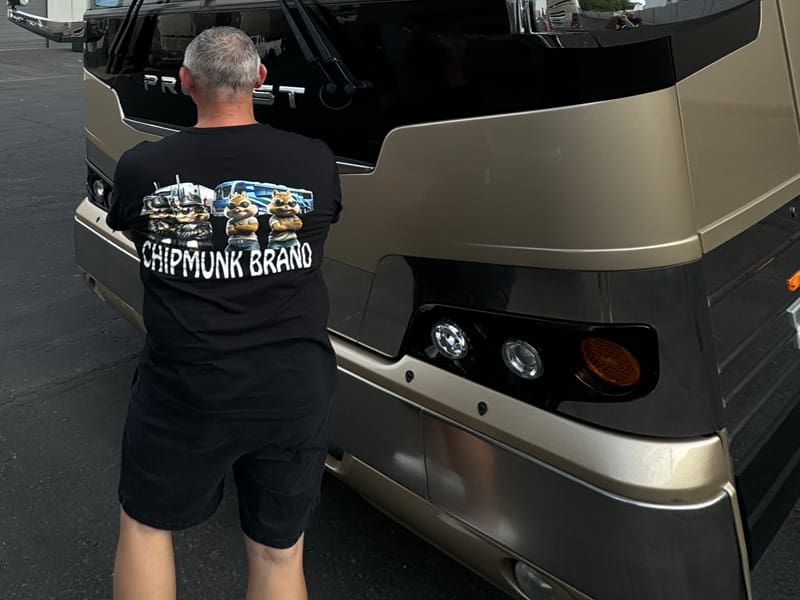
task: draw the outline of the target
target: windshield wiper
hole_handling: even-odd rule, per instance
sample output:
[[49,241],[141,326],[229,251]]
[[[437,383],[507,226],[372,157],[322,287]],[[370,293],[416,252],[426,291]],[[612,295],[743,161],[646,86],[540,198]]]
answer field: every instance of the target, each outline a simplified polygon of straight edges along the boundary
[[313,52],[291,13],[290,9],[286,0],[278,0],[285,19],[307,63],[311,64],[313,63],[317,64],[325,77],[329,81],[328,86],[337,86],[330,75]]
[[[346,96],[351,97],[358,90],[365,90],[373,87],[369,81],[358,80],[342,60],[332,43],[313,21],[302,0],[294,0],[294,5],[317,50],[319,56],[314,55],[291,13],[287,0],[279,0],[282,11],[308,63],[314,62],[319,65],[328,81],[326,88],[327,94],[334,94],[339,90]],[[334,76],[330,75],[332,70]]]
[[139,13],[140,9],[145,0],[132,0],[123,20],[112,41],[109,48],[109,56],[107,68],[109,73],[115,73],[119,63],[128,47],[130,35]]

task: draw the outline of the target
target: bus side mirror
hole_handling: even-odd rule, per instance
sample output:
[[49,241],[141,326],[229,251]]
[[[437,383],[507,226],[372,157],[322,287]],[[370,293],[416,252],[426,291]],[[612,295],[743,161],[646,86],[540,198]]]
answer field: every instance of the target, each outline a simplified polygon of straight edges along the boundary
[[60,21],[39,16],[18,10],[18,6],[24,6],[28,4],[28,0],[7,0],[8,6],[8,20],[22,28],[47,39],[59,43],[66,43],[84,40],[84,21]]

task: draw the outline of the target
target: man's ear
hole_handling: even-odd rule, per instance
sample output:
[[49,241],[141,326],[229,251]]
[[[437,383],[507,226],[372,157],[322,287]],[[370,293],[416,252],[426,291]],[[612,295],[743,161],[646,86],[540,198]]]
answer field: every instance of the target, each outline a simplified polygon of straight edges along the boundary
[[190,71],[184,66],[181,66],[179,70],[179,78],[182,88],[185,92],[189,94],[193,93],[196,89],[196,82],[194,77]]
[[267,70],[263,63],[259,65],[258,76],[255,87],[259,87],[264,84],[267,74]]

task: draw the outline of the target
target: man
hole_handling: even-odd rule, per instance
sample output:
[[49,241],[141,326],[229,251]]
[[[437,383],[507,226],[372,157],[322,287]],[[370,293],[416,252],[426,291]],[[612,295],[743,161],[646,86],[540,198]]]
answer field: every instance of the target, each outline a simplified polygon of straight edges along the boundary
[[[118,163],[107,224],[115,230],[128,232],[136,244],[144,290],[143,316],[148,335],[136,374],[123,438],[119,497],[122,510],[114,576],[114,599],[175,599],[175,575],[171,531],[190,527],[211,517],[222,497],[224,476],[232,468],[237,488],[249,570],[247,599],[301,600],[307,597],[302,561],[303,535],[318,498],[328,441],[330,405],[336,378],[335,360],[326,331],[328,299],[320,268],[329,225],[337,220],[341,204],[336,162],[326,144],[259,124],[254,117],[251,91],[265,81],[266,71],[251,40],[239,30],[223,27],[204,31],[189,44],[179,73],[181,85],[197,106],[197,125],[156,143],[143,143],[125,153]],[[297,209],[297,244],[290,248],[268,249],[271,213],[246,196],[226,208],[229,217],[209,215],[218,190],[233,181],[248,182],[246,189],[272,190]],[[231,216],[239,211],[253,216],[248,228],[260,242],[244,249],[227,248]],[[166,243],[157,226],[165,219],[156,201],[174,208],[172,219],[182,224],[183,243]]]

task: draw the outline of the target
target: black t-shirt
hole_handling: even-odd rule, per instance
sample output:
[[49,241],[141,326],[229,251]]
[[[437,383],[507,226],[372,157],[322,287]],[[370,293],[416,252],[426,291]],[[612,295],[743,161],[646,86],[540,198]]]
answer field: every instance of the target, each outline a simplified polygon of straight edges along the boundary
[[148,333],[139,368],[139,380],[153,397],[215,414],[276,416],[301,413],[330,400],[336,377],[334,355],[327,335],[328,295],[320,269],[329,225],[337,220],[341,205],[338,174],[334,157],[325,143],[259,124],[233,127],[189,129],[154,143],[143,142],[125,153],[118,162],[107,224],[116,231],[131,230],[141,263],[140,272],[144,287],[143,319]]

